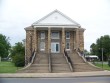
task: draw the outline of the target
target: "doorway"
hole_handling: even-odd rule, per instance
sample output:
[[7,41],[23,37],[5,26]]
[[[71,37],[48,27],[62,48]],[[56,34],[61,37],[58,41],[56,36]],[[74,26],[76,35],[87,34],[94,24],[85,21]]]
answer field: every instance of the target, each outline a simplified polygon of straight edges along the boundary
[[60,46],[59,42],[52,42],[51,45],[51,52],[54,53],[59,53],[60,51]]

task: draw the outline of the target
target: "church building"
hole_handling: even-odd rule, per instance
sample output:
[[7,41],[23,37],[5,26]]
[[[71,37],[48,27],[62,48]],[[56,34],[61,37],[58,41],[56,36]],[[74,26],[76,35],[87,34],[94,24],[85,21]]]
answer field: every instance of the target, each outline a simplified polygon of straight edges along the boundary
[[102,70],[88,63],[85,59],[83,55],[84,47],[84,33],[85,29],[81,27],[82,26],[70,18],[59,11],[58,10],[54,10],[54,11],[45,16],[39,20],[35,22],[30,26],[25,28],[26,33],[25,50],[25,59],[26,65],[22,71],[18,71],[20,72],[27,73],[60,73],[77,72],[93,71],[97,71]]
[[25,28],[26,32],[26,55],[27,57],[31,55],[33,51],[34,50],[39,53],[39,52],[46,53],[50,53],[48,52],[55,53],[63,53],[64,51],[64,47],[68,52],[72,53],[75,48],[77,51],[78,47],[82,52],[84,49],[84,31],[85,29],[80,27],[82,26],[76,22],[59,11],[57,10],[56,10],[52,12],[47,15],[34,23],[30,26]]

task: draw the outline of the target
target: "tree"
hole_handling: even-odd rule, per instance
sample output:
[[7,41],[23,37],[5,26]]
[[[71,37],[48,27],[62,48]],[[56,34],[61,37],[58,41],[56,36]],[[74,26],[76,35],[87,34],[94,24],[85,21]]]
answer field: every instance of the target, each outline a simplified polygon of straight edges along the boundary
[[25,50],[24,46],[22,42],[19,42],[15,44],[16,45],[12,47],[11,51],[11,55],[10,55],[12,58],[12,60],[15,64],[15,66],[20,66],[18,67],[24,66],[25,62]]
[[90,51],[92,55],[95,55],[97,52],[97,46],[94,42],[90,47]]
[[90,51],[89,53],[85,48],[84,53],[86,55],[90,55]]
[[94,54],[98,55],[101,61],[102,53],[102,48],[103,50],[104,60],[107,61],[109,56],[110,56],[110,36],[109,35],[105,35],[103,36],[102,36],[96,40],[96,44],[93,43],[90,47],[91,47],[91,53]]
[[7,57],[9,54],[9,50],[11,46],[10,45],[9,41],[9,37],[7,37],[4,35],[0,34],[0,56],[3,58]]

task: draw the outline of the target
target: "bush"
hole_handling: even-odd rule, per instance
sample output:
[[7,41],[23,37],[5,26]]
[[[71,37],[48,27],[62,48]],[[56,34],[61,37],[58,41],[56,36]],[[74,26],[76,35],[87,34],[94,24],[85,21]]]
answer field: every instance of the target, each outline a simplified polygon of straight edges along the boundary
[[110,68],[110,58],[108,61],[108,65]]
[[13,61],[15,65],[15,66],[19,67],[23,67],[25,64],[25,60],[24,55],[18,54],[13,57]]

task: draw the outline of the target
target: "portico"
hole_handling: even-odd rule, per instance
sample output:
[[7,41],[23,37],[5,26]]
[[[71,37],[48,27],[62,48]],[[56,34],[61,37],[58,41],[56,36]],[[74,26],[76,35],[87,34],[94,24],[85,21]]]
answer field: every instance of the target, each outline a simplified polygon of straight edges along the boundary
[[52,12],[46,16],[34,23],[29,27],[25,28],[26,32],[26,55],[27,57],[31,55],[33,50],[34,50],[38,53],[63,53],[64,51],[64,47],[68,52],[72,53],[75,48],[77,51],[78,47],[82,52],[84,49],[84,38],[83,36],[84,30],[85,29],[81,28],[80,24],[79,24],[63,14],[60,11],[56,10]]

